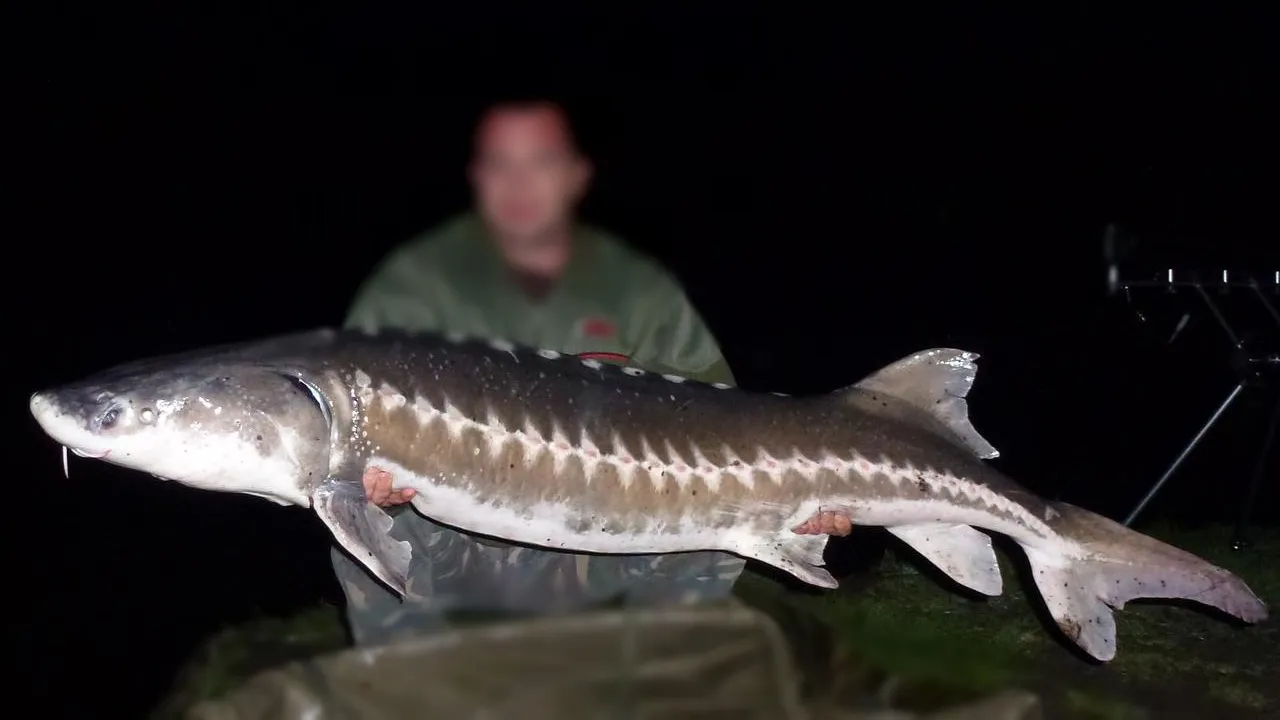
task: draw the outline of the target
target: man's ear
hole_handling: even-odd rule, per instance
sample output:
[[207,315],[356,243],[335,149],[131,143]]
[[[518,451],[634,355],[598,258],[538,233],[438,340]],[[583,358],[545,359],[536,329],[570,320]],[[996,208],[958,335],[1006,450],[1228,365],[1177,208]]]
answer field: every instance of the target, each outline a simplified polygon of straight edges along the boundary
[[573,175],[572,180],[572,192],[575,200],[579,200],[587,193],[594,175],[594,167],[590,160],[580,156],[575,161],[572,171]]

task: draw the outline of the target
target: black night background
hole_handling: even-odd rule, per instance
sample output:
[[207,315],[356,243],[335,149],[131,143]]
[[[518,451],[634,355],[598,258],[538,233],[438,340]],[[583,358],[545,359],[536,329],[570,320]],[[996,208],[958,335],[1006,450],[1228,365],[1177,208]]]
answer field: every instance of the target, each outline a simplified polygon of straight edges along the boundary
[[[50,717],[74,713],[140,715],[156,702],[198,642],[221,627],[261,614],[285,614],[324,599],[339,602],[325,529],[311,514],[250,498],[197,491],[75,457],[64,480],[56,447],[26,414],[29,393],[143,356],[339,323],[359,282],[391,247],[467,206],[464,166],[476,113],[506,95],[542,94],[565,103],[598,173],[584,213],[670,266],[717,335],[742,386],[793,393],[831,391],[920,348],[951,345],[983,354],[971,404],[975,425],[1003,452],[997,466],[1036,492],[1123,519],[1237,381],[1229,341],[1192,290],[1108,294],[1103,241],[1109,225],[1133,239],[1120,265],[1124,279],[1254,274],[1278,306],[1275,137],[1276,19],[1227,9],[1117,11],[1086,3],[1006,11],[925,6],[891,13],[867,8],[660,4],[641,11],[568,10],[566,5],[299,4],[34,5],[8,28],[21,34],[18,83],[6,90],[10,347],[5,395],[10,486],[5,571],[9,684]],[[1276,401],[1274,388],[1244,393],[1143,514],[1191,524],[1234,522]],[[1277,330],[1247,290],[1210,291],[1259,353]],[[1273,456],[1254,509],[1257,524],[1280,520],[1280,462]],[[1191,319],[1170,343],[1184,311]]]

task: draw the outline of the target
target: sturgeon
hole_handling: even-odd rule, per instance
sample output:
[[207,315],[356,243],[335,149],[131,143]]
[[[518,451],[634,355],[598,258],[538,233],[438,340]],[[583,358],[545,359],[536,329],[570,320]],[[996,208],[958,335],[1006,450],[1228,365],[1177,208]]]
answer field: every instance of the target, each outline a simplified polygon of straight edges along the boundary
[[911,355],[838,392],[800,397],[748,391],[505,343],[426,334],[364,333],[326,329],[137,362],[30,397],[30,411],[46,433],[67,450],[205,490],[243,493],[314,509],[344,549],[402,596],[412,548],[390,536],[391,518],[366,498],[361,478],[374,465],[393,474],[396,489],[414,488],[413,505],[423,516],[470,533],[556,550],[616,554],[718,550],[766,563],[822,589],[838,585],[822,565],[826,535],[795,532],[820,512],[840,513],[857,525],[882,526],[961,585],[991,597],[1002,592],[1001,573],[988,531],[1008,535],[1026,552],[1035,585],[1063,633],[1099,661],[1115,657],[1114,610],[1135,598],[1184,598],[1208,605],[1250,623],[1266,619],[1268,609],[1239,578],[1219,567],[1084,509],[1036,497],[983,461],[999,454],[970,424],[966,397],[975,379],[977,354],[940,347]]

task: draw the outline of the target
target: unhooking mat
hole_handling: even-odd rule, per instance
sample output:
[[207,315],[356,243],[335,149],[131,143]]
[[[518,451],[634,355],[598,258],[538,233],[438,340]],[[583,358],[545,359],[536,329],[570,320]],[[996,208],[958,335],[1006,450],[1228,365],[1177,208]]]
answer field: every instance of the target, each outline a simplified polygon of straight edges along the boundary
[[[617,610],[468,627],[375,648],[346,650],[262,672],[225,697],[196,705],[186,716],[192,720],[366,720],[436,719],[555,720],[685,720],[722,718],[736,720],[906,720],[920,716],[894,711],[851,711],[806,706],[799,695],[800,678],[783,635],[769,617],[748,607],[719,605],[657,610]],[[1019,720],[1039,717],[1038,703],[1034,695],[1015,693],[993,697],[979,704],[929,716],[938,720]]]

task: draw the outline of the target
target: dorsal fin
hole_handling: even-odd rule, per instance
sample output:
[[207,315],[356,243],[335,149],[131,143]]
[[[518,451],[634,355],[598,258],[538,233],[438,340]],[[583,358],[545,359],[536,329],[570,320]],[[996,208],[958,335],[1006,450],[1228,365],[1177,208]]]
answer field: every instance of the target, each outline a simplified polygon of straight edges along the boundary
[[[977,432],[969,420],[966,398],[976,376],[978,354],[950,348],[935,348],[911,355],[887,366],[842,391],[850,402],[869,411],[901,416],[921,412],[938,423],[955,440],[984,460],[999,457],[999,452]],[[886,402],[886,397],[899,402]]]

